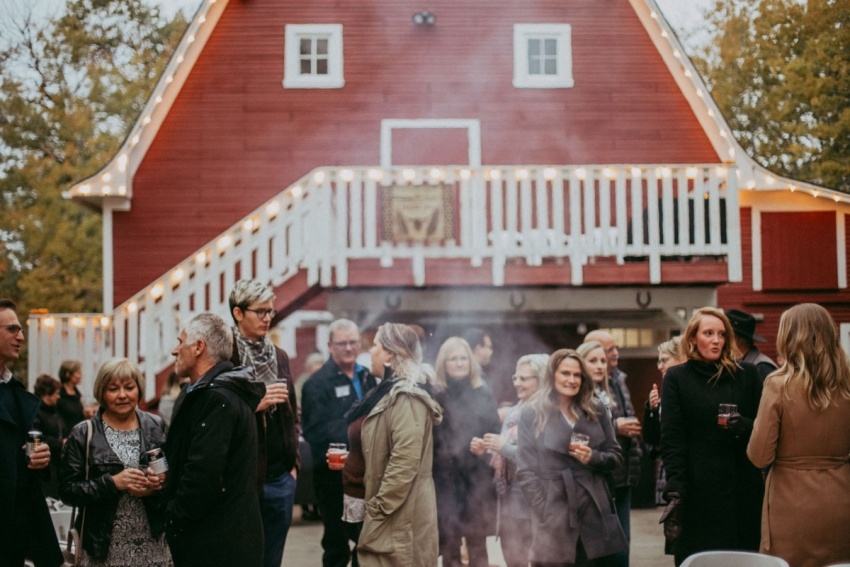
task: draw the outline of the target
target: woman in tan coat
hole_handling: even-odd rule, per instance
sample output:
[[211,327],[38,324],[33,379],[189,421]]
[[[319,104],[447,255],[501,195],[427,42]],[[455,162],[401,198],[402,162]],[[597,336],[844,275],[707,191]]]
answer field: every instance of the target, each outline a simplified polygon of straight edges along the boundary
[[800,304],[782,314],[777,339],[778,352],[784,364],[766,379],[758,413],[747,451],[750,460],[758,467],[772,466],[768,473],[762,518],[761,552],[784,558],[793,567],[818,567],[842,561],[850,561],[850,389],[850,370],[846,354],[841,349],[834,322],[826,310],[817,304]]
[[377,389],[383,392],[363,422],[361,439],[365,457],[365,516],[357,550],[360,567],[412,566],[433,567],[437,565],[438,537],[435,489],[432,474],[433,452],[433,426],[441,421],[442,409],[424,388],[427,374],[421,363],[421,349],[416,331],[406,325],[387,323],[378,328],[372,351],[372,373],[384,379]]

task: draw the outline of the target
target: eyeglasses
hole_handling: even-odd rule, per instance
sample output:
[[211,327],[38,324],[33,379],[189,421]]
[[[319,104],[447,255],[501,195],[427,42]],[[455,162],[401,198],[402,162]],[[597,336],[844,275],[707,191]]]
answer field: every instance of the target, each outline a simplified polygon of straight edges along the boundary
[[348,341],[335,341],[331,343],[334,346],[339,348],[350,347],[354,347],[360,345],[360,340],[350,340]]
[[16,336],[20,333],[23,334],[23,327],[19,325],[3,325],[5,326],[1,326],[6,329],[9,333],[15,336]]
[[276,315],[276,311],[273,309],[251,309],[247,308],[243,311],[255,313],[259,319],[263,319],[266,317],[272,318]]

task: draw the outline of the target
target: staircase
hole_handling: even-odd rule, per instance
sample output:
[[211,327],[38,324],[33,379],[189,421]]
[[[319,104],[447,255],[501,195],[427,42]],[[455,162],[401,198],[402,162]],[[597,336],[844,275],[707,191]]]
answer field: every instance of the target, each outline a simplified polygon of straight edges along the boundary
[[[286,285],[293,302],[317,287],[347,287],[349,261],[376,258],[385,269],[401,258],[409,262],[415,286],[427,285],[426,259],[465,259],[474,267],[489,259],[493,286],[504,285],[505,262],[519,257],[531,268],[553,258],[569,262],[572,286],[582,286],[584,268],[591,257],[614,257],[619,264],[632,261],[649,263],[650,284],[662,283],[661,258],[708,256],[725,258],[730,282],[741,280],[741,253],[736,168],[716,165],[659,166],[654,165],[569,166],[565,167],[523,166],[371,168],[320,168],[308,174],[232,226],[115,309],[107,314],[30,314],[28,321],[30,342],[29,376],[54,372],[65,358],[82,360],[86,381],[93,379],[100,364],[111,356],[124,356],[139,363],[148,378],[146,398],[156,396],[154,377],[169,367],[180,328],[194,313],[207,310],[229,318],[227,297],[234,282],[243,277],[268,281],[276,288]],[[396,221],[384,211],[393,188],[425,188],[442,187],[446,196],[441,209],[447,229],[439,238],[397,240],[387,236],[387,225]],[[418,222],[415,212],[401,210],[400,214]]]

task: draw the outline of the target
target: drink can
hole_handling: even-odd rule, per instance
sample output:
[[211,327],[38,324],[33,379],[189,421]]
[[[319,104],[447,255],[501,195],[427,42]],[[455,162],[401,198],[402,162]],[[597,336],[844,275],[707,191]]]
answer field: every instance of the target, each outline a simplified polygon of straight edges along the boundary
[[164,452],[160,447],[147,451],[149,467],[158,475],[165,474],[168,470],[168,464]]
[[43,432],[36,430],[31,430],[27,432],[26,452],[27,456],[31,455],[35,450],[38,447],[43,443]]

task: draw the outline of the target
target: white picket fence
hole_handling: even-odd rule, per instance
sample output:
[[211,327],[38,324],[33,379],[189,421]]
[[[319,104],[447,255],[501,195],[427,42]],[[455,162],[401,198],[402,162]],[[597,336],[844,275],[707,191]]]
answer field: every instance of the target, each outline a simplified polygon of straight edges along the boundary
[[[569,261],[572,286],[582,285],[584,265],[593,257],[613,257],[617,262],[648,261],[651,284],[661,283],[661,260],[666,257],[716,256],[726,259],[730,281],[741,280],[741,253],[736,169],[711,165],[667,166],[631,165],[549,167],[503,166],[475,168],[453,167],[366,168],[323,168],[315,170],[274,197],[108,314],[46,314],[29,316],[29,376],[56,372],[62,359],[81,359],[88,381],[105,358],[122,355],[140,363],[148,377],[147,398],[155,396],[153,377],[170,365],[180,326],[193,314],[207,309],[228,318],[227,294],[237,278],[256,278],[278,286],[303,269],[309,285],[347,286],[349,259],[377,259],[386,268],[398,259],[410,259],[416,286],[427,285],[426,259],[464,258],[477,267],[490,260],[493,286],[503,285],[505,261],[521,257],[531,267],[551,258]],[[439,185],[448,188],[451,236],[424,242],[386,240],[384,236],[382,210],[385,187]]]

